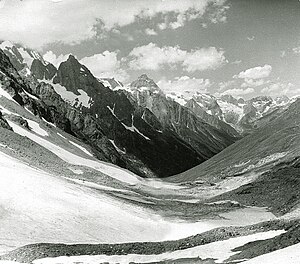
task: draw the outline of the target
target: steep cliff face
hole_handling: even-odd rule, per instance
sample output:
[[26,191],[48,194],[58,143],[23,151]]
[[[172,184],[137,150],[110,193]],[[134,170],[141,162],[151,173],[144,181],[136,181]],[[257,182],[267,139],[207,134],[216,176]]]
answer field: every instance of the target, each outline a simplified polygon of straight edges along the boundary
[[[81,139],[92,144],[93,144],[95,155],[99,158],[106,161],[112,162],[121,166],[125,164],[125,163],[109,141],[95,124],[88,115],[84,115],[77,109],[70,107],[55,91],[51,85],[43,83],[40,84],[36,79],[31,76],[29,79],[23,79],[18,73],[14,67],[10,62],[9,58],[0,49],[0,77],[1,87],[16,101],[22,106],[41,118],[56,125],[56,126],[73,135],[77,136]],[[91,139],[87,136],[93,134],[100,141],[89,140]]]
[[[94,154],[99,159],[113,163],[126,168],[144,177],[166,177],[188,169],[204,161],[191,145],[184,141],[174,132],[163,127],[153,113],[133,104],[124,93],[111,90],[96,79],[85,66],[80,64],[73,55],[57,69],[49,63],[35,59],[31,62],[30,74],[21,76],[11,63],[7,56],[2,52],[1,64],[6,72],[2,74],[3,84],[5,88],[17,102],[35,114],[87,143],[92,147]],[[143,119],[147,116],[146,121]]]
[[53,64],[49,63],[44,63],[40,60],[36,59],[34,59],[31,65],[31,67],[30,69],[33,75],[38,79],[43,80],[43,79],[47,80],[51,80],[54,76],[56,74],[57,70]]
[[144,110],[134,104],[121,92],[113,91],[109,88],[103,85],[98,79],[94,77],[86,67],[78,62],[75,57],[70,56],[69,59],[61,64],[53,80],[54,88],[57,84],[65,88],[67,92],[71,92],[75,95],[80,95],[84,94],[86,96],[85,103],[81,102],[73,103],[74,107],[93,117],[101,128],[104,134],[118,147],[120,154],[132,163],[139,163],[139,174],[145,176],[149,174],[162,177],[174,174],[178,171],[185,169],[203,161],[193,148],[181,140],[176,134],[166,130],[156,130],[157,125],[153,127],[152,124],[159,123],[151,112],[148,112],[148,123],[142,118]]
[[216,115],[209,114],[201,107],[199,105],[194,99],[190,99],[186,104],[185,106],[190,109],[199,117],[207,123],[220,130],[224,132],[224,134],[227,134],[235,138],[238,138],[239,136],[238,132],[231,126],[225,122],[223,121]]
[[158,86],[146,75],[141,75],[137,80],[131,83],[130,87],[119,87],[118,90],[123,90],[127,95],[130,100],[138,106],[147,109],[151,111],[159,121],[164,129],[168,129],[179,135],[181,139],[191,145],[204,160],[208,159],[238,139],[238,135],[234,129],[218,119],[211,116],[206,120],[204,115],[201,116],[196,114],[192,111],[166,96]]

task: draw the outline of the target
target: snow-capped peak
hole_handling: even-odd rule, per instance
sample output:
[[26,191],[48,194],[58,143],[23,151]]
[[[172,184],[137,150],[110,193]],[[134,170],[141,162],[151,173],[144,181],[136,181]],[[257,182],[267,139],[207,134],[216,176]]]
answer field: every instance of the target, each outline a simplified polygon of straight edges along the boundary
[[14,44],[12,42],[8,41],[3,41],[0,45],[0,49],[5,50],[3,49],[12,48],[14,47]]
[[5,41],[0,44],[0,49],[2,49],[10,59],[12,59],[18,62],[19,64],[18,70],[20,70],[24,68],[26,68],[30,69],[33,61],[35,59],[39,60],[45,65],[47,65],[42,56],[37,52],[28,48],[22,46],[18,44],[15,44],[9,41]]
[[143,75],[139,76],[137,80],[133,81],[130,85],[130,87],[138,89],[140,89],[142,88],[143,90],[148,89],[152,91],[161,91],[160,89],[155,82],[151,79],[145,74],[141,74]]

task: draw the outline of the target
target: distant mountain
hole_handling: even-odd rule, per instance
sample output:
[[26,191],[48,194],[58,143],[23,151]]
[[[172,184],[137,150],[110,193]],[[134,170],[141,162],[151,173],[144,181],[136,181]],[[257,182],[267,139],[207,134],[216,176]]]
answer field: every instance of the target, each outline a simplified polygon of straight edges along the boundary
[[37,60],[44,65],[46,65],[46,63],[41,55],[37,52],[33,50],[26,48],[25,48],[18,44],[14,44],[9,41],[5,41],[0,44],[0,48],[10,60],[13,65],[14,65],[15,69],[23,75],[29,75],[31,74],[30,69],[34,60]]
[[268,96],[261,96],[253,98],[249,100],[237,99],[230,95],[223,95],[219,98],[209,94],[196,92],[197,93],[175,93],[167,94],[168,97],[171,98],[182,105],[188,107],[198,115],[202,116],[206,114],[217,117],[218,119],[223,121],[235,128],[240,134],[248,134],[265,123],[265,120],[271,119],[286,109],[294,100],[285,96],[279,97],[274,99]]
[[[191,111],[186,107],[167,97],[154,81],[144,74],[136,80],[126,87],[118,87],[114,90],[122,91],[126,93],[128,98],[138,107],[142,107],[143,109],[147,109],[152,112],[161,124],[163,129],[168,129],[179,135],[182,139],[195,148],[198,153],[206,160],[237,140],[239,137],[237,132],[232,127],[220,120],[212,116],[204,115],[203,116],[197,115]],[[142,117],[148,122],[146,114]]]

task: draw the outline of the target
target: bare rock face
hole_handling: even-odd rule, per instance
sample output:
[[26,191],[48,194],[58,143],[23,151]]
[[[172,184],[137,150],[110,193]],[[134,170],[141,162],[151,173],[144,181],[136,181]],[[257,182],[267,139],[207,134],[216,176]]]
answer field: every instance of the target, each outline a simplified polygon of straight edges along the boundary
[[[151,79],[147,75],[143,74],[135,81],[131,83],[129,92],[127,90],[127,95],[136,105],[149,110],[153,113],[164,129],[168,129],[179,135],[180,138],[192,146],[202,158],[205,160],[211,157],[215,154],[219,152],[224,148],[237,140],[238,134],[234,129],[217,118],[207,114],[198,109],[199,110],[198,114],[181,105],[173,100],[169,99]],[[194,102],[190,102],[191,105]]]
[[22,116],[11,115],[10,114],[9,119],[15,123],[16,123],[28,130],[30,130],[29,124],[28,124],[27,120],[21,117]]
[[[67,61],[61,64],[53,81],[55,85],[58,84],[77,95],[80,93],[79,89],[87,94],[90,98],[91,103],[89,107],[80,107],[81,112],[86,115],[90,116],[101,130],[107,139],[113,140],[115,144],[127,154],[121,154],[130,168],[130,169],[142,176],[146,176],[150,172],[151,176],[163,177],[178,173],[198,164],[203,160],[192,147],[181,140],[175,133],[162,129],[163,127],[158,119],[150,112],[132,103],[123,92],[114,91],[107,87],[91,74],[89,70],[78,62],[74,56],[70,56]],[[87,126],[81,127],[80,131],[89,130],[90,122]],[[93,133],[87,136],[94,139],[96,137]],[[49,96],[45,96],[45,101]],[[164,152],[160,151],[164,148]]]
[[[80,64],[74,56],[70,56],[67,61],[62,63],[57,70],[52,66],[43,61],[33,60],[30,68],[31,74],[21,77],[19,73],[10,62],[7,56],[3,53],[3,61],[2,65],[6,72],[3,76],[7,83],[6,89],[20,105],[26,107],[36,115],[53,123],[58,127],[82,140],[91,146],[96,157],[101,160],[108,161],[130,170],[143,177],[164,177],[182,172],[200,163],[205,160],[192,147],[184,141],[174,132],[164,128],[152,112],[133,104],[123,92],[113,91],[104,85],[96,78],[90,72],[86,67]],[[58,85],[75,96],[84,92],[89,99],[89,106],[77,103],[72,104],[64,99],[62,94],[58,94],[54,85]],[[114,145],[118,146],[117,150]]]
[[31,71],[34,76],[38,79],[41,80],[51,80],[54,76],[56,74],[57,70],[53,64],[49,63],[46,64],[39,60],[35,59],[34,59],[31,66]]
[[7,129],[12,130],[12,129],[9,125],[5,118],[3,116],[0,110],[0,127],[3,128]]
[[239,135],[236,130],[227,123],[222,121],[222,120],[215,115],[209,114],[201,107],[199,105],[194,99],[192,99],[188,101],[185,106],[190,109],[199,117],[207,123],[218,129],[224,133],[225,134],[227,134],[233,137],[233,138],[237,138],[240,136]]

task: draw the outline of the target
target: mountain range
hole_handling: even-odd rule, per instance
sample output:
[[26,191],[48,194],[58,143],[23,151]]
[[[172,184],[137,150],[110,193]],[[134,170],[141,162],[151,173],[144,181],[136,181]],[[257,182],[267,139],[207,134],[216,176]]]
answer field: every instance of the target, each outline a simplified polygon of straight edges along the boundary
[[300,134],[299,130],[300,100],[296,98],[260,96],[247,100],[229,95],[216,96],[205,93],[165,93],[146,73],[126,85],[113,78],[98,78],[72,54],[57,67],[46,61],[36,51],[5,41],[0,46],[0,215],[0,262],[10,261],[22,263],[243,263],[280,263],[275,261],[295,258],[296,264],[299,259],[300,209],[299,183],[300,167]]
[[[10,67],[15,69],[14,75],[20,75],[24,83],[18,86],[26,85],[22,88],[40,100],[28,98],[25,104],[43,104],[44,108],[38,110],[40,116],[88,143],[95,149],[95,154],[99,159],[111,162],[128,169],[144,177],[165,177],[182,172],[206,160],[234,142],[239,138],[239,134],[230,126],[221,120],[215,118],[211,122],[203,119],[192,111],[166,96],[157,86],[154,82],[145,75],[141,76],[129,86],[133,93],[128,93],[128,90],[118,89],[121,85],[114,88],[105,85],[108,80],[99,80],[83,65],[72,55],[56,69],[54,65],[47,62],[36,52],[4,41],[1,47],[12,63]],[[20,87],[20,91],[11,91],[11,96],[19,96],[22,92]]]

